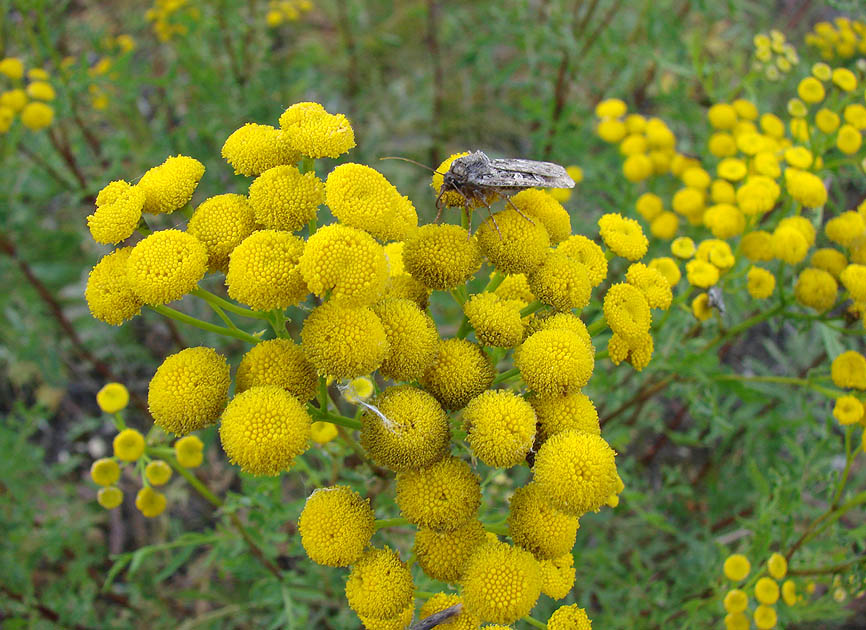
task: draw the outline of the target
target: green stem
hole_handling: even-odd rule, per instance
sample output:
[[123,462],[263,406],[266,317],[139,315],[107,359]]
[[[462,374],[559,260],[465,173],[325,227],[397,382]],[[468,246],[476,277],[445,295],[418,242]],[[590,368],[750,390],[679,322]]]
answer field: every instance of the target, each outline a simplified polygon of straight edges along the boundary
[[702,350],[706,351],[721,343],[727,339],[736,335],[770,318],[784,309],[784,304],[780,304],[767,311],[757,314],[738,325],[729,329],[725,332],[720,334],[706,345]]
[[495,385],[511,379],[512,378],[519,375],[520,373],[519,369],[515,367],[500,373],[494,378],[493,383]]
[[594,337],[605,329],[607,325],[606,321],[603,316],[601,316],[590,324],[587,328],[589,333],[591,337]]
[[225,310],[238,315],[250,318],[267,320],[267,313],[253,310],[246,308],[224,299],[201,287],[197,287],[190,293],[212,305],[216,305]]
[[831,510],[836,507],[847,482],[850,470],[854,457],[852,450],[852,438],[853,426],[846,427],[844,442],[845,446],[846,460],[842,475],[841,474],[838,486],[831,503]]
[[520,311],[520,316],[525,317],[536,312],[540,310],[546,306],[543,302],[537,300],[532,302]]
[[504,280],[506,276],[499,271],[495,271],[490,275],[488,283],[483,290],[485,292],[493,292],[501,285]]
[[547,625],[540,621],[528,615],[522,619],[534,627],[544,630],[547,630]]
[[450,293],[454,299],[461,308],[461,311],[466,300],[466,299],[459,290],[459,288],[455,288],[450,291]]
[[207,331],[242,340],[254,345],[260,342],[259,338],[239,330],[235,330],[207,322],[191,316],[164,305],[159,305],[155,306],[150,306],[151,309],[164,316]]
[[455,336],[459,339],[463,339],[467,336],[469,332],[472,327],[467,317],[464,315],[459,328]]
[[362,426],[362,422],[344,416],[326,412],[322,413],[319,409],[308,404],[307,407],[308,411],[315,420],[327,421],[346,428],[356,430],[361,430]]
[[183,477],[203,498],[217,508],[222,508],[224,504],[223,500],[218,497],[205,486],[192,472],[180,465],[172,455],[164,458],[175,471],[179,475]]
[[315,173],[315,159],[304,156],[303,155],[301,163],[300,170],[303,173],[311,172]]
[[402,517],[395,517],[397,518],[383,519],[375,519],[375,527],[376,531],[388,527],[401,526],[405,526],[410,524],[408,520]]

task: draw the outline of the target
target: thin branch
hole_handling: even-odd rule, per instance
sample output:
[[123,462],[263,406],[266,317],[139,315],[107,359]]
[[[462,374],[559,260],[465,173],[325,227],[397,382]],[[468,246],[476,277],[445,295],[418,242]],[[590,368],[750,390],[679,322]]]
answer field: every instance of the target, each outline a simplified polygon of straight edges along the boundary
[[463,603],[459,603],[433,614],[420,621],[416,624],[409,630],[428,630],[448,621],[462,612],[463,607]]

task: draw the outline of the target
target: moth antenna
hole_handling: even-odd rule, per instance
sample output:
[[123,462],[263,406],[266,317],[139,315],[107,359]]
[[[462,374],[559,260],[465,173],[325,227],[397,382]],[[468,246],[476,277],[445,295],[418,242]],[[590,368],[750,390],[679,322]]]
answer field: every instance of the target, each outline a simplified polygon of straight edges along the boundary
[[444,176],[444,174],[426,165],[411,159],[403,157],[389,156],[381,157],[380,160],[399,160],[411,163],[429,170],[435,174],[439,174]]

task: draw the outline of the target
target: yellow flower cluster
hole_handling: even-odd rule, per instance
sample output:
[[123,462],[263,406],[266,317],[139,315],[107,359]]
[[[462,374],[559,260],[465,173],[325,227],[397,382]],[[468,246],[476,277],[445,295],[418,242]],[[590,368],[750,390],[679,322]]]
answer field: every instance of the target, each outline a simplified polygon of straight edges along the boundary
[[816,48],[823,58],[828,61],[832,61],[836,59],[847,60],[859,55],[866,55],[866,24],[859,20],[852,20],[843,16],[839,16],[832,22],[817,22],[811,31],[805,35],[805,43],[810,46]]
[[268,7],[265,17],[266,22],[269,27],[274,28],[278,27],[286,23],[298,21],[305,13],[310,12],[313,8],[313,4],[311,0],[269,0]]
[[787,42],[784,33],[774,29],[766,33],[757,33],[753,39],[754,49],[752,65],[753,71],[760,72],[771,81],[777,81],[784,75],[789,74],[799,62],[799,57],[793,44]]
[[0,131],[0,135],[9,132],[17,117],[25,128],[36,132],[51,125],[54,118],[54,108],[48,104],[56,98],[55,90],[50,81],[50,76],[44,69],[37,67],[27,69],[23,61],[16,57],[6,57],[0,60]]
[[152,27],[159,41],[168,42],[176,36],[185,36],[189,31],[189,22],[198,21],[201,17],[199,8],[194,6],[189,0],[154,0],[153,4],[145,13],[145,17],[148,22],[152,22]]
[[[802,599],[797,593],[797,583],[789,578],[779,585],[788,573],[787,559],[781,553],[772,553],[766,563],[766,570],[769,575],[757,579],[753,586],[753,593],[756,603],[751,615],[756,627],[762,630],[767,630],[776,627],[778,618],[775,606],[780,598],[788,606],[794,606]],[[750,600],[749,594],[741,588],[731,588],[724,596],[722,602],[726,614],[724,621],[727,630],[741,630],[750,628],[749,612]],[[726,558],[723,564],[723,574],[729,580],[735,583],[744,582],[751,570],[751,564],[744,554],[732,554]]]

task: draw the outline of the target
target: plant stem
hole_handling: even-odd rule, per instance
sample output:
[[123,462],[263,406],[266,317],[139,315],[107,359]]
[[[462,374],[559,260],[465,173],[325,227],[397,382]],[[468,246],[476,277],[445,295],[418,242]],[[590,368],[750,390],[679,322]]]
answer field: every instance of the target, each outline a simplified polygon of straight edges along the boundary
[[400,517],[385,519],[375,519],[375,528],[377,531],[383,528],[389,527],[400,526],[404,526],[409,525],[409,521],[407,519]]
[[519,369],[515,367],[500,373],[494,378],[493,383],[495,385],[505,381],[509,380],[515,376],[519,375],[520,373]]
[[264,312],[254,311],[224,299],[201,287],[196,287],[190,294],[200,298],[210,304],[218,306],[223,309],[235,314],[246,317],[256,319],[267,320],[267,314]]
[[544,630],[547,630],[547,625],[540,621],[528,615],[522,619],[534,627]]
[[532,302],[520,311],[520,316],[525,317],[538,311],[546,306],[543,302],[537,300]]
[[242,331],[229,328],[210,323],[191,316],[164,305],[159,305],[155,306],[150,306],[151,309],[164,316],[207,331],[242,340],[255,345],[261,341],[259,338]]
[[322,412],[316,407],[308,405],[307,410],[315,420],[327,421],[332,423],[349,429],[358,430],[362,429],[362,422],[344,416],[326,412]]

